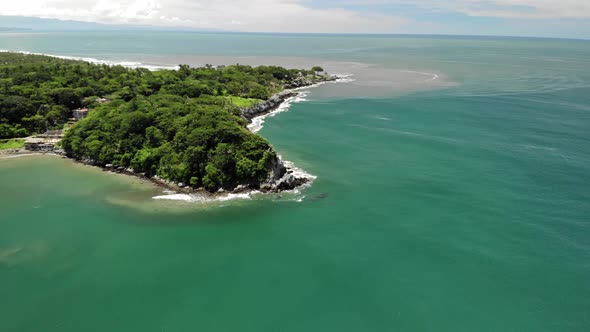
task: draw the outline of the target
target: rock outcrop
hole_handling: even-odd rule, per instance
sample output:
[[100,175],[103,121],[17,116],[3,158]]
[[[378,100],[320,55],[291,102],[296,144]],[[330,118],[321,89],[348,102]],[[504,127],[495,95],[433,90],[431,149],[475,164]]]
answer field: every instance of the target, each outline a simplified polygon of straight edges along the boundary
[[267,178],[266,182],[270,183],[275,182],[279,180],[287,173],[287,169],[283,162],[279,157],[275,157],[271,164],[269,176]]
[[308,178],[294,175],[293,170],[286,166],[284,162],[277,156],[273,161],[271,166],[269,175],[264,183],[260,187],[261,191],[278,192],[288,190],[292,190],[310,181]]
[[297,93],[292,91],[287,90],[280,93],[274,95],[269,99],[263,102],[252,105],[251,107],[243,110],[242,112],[242,116],[249,121],[256,117],[269,113],[275,110],[284,102],[288,99],[297,95]]
[[267,100],[242,110],[242,117],[249,121],[256,117],[269,113],[275,110],[284,102],[288,99],[297,96],[297,92],[290,90],[309,86],[320,83],[339,80],[337,76],[321,76],[312,78],[303,76],[294,79],[287,83],[286,82],[284,87],[286,90],[273,96]]
[[324,76],[306,77],[300,76],[287,83],[283,86],[287,89],[294,89],[308,86],[319,83],[333,81],[335,81],[339,78],[336,76]]

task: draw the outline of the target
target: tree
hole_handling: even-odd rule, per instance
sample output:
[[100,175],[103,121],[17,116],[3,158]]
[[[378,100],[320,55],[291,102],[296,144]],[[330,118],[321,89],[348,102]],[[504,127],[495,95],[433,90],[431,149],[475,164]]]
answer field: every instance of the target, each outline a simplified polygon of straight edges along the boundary
[[23,122],[28,130],[32,133],[38,133],[46,131],[47,127],[46,118],[38,114],[37,114],[30,117],[26,117],[22,119]]
[[313,66],[311,70],[316,73],[323,72],[324,72],[324,69],[322,67],[318,66]]

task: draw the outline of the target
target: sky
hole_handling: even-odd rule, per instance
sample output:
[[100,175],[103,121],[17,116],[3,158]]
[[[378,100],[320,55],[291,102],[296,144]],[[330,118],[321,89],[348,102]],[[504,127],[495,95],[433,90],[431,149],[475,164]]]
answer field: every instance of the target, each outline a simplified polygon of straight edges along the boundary
[[153,0],[4,0],[0,8],[0,15],[27,16],[112,24],[147,25],[250,32],[339,33],[443,34],[476,35],[501,35],[576,38],[590,39],[590,0],[363,0]]

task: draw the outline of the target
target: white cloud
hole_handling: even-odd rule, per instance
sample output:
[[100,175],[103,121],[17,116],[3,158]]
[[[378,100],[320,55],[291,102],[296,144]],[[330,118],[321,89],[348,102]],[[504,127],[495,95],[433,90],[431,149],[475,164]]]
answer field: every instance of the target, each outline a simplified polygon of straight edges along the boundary
[[426,10],[439,11],[459,12],[470,16],[483,17],[519,18],[534,19],[585,19],[590,18],[590,0],[346,0],[340,3],[363,5],[366,6],[388,4],[399,5],[401,4],[419,7]]
[[[269,31],[282,32],[369,33],[390,33],[416,31],[420,26],[415,20],[397,15],[391,9],[387,12],[379,11],[384,4],[403,10],[410,15],[414,12],[408,8],[418,7],[421,12],[449,12],[460,13],[474,17],[497,17],[515,19],[590,19],[590,0],[323,0],[321,9],[314,8],[309,4],[313,1],[317,6],[316,0],[4,0],[0,8],[0,15],[33,16],[38,17],[77,20],[90,22],[185,27],[257,32]],[[358,8],[366,9],[362,12],[347,8]],[[436,20],[420,24],[436,24]]]
[[145,24],[163,26],[181,26],[199,28],[258,32],[265,31],[288,32],[328,32],[335,33],[358,32],[374,32],[389,33],[396,32],[400,26],[408,22],[408,20],[394,15],[384,14],[364,14],[340,8],[326,9],[315,9],[305,5],[299,0],[211,0],[204,2],[198,2],[183,0],[18,0],[3,4],[0,8],[0,15],[11,15],[78,20],[92,22]]
[[590,18],[590,1],[586,0],[495,0],[491,1],[478,0],[464,1],[462,12],[472,16],[486,16],[512,18],[526,18],[543,19],[547,18],[551,19],[556,18]]

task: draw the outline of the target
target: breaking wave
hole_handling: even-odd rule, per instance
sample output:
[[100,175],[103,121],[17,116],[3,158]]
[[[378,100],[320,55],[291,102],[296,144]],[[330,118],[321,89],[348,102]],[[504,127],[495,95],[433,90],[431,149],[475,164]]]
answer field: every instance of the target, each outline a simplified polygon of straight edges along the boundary
[[289,110],[292,104],[307,101],[306,97],[312,92],[309,89],[321,86],[322,85],[332,83],[347,83],[354,82],[353,74],[335,74],[340,78],[335,81],[331,81],[321,82],[311,85],[291,90],[298,92],[298,95],[287,99],[275,110],[271,112],[253,118],[251,123],[247,126],[250,131],[256,133],[262,129],[266,118],[269,117],[273,117],[278,114]]
[[166,194],[152,197],[153,199],[158,200],[169,200],[174,201],[195,202],[199,203],[216,202],[220,202],[241,199],[251,199],[253,195],[261,193],[257,191],[253,191],[245,193],[234,193],[222,194],[215,196],[211,196],[204,194],[184,194],[170,193],[169,191],[165,191]]
[[168,66],[148,64],[132,61],[122,61],[102,60],[90,57],[84,57],[70,56],[50,54],[30,52],[26,51],[4,50],[0,50],[0,52],[7,52],[24,54],[33,55],[38,55],[49,56],[62,59],[69,60],[74,60],[83,61],[96,64],[103,64],[111,66],[115,66],[119,65],[124,67],[133,69],[138,68],[144,68],[152,71],[161,70],[175,70],[179,68],[178,66]]

